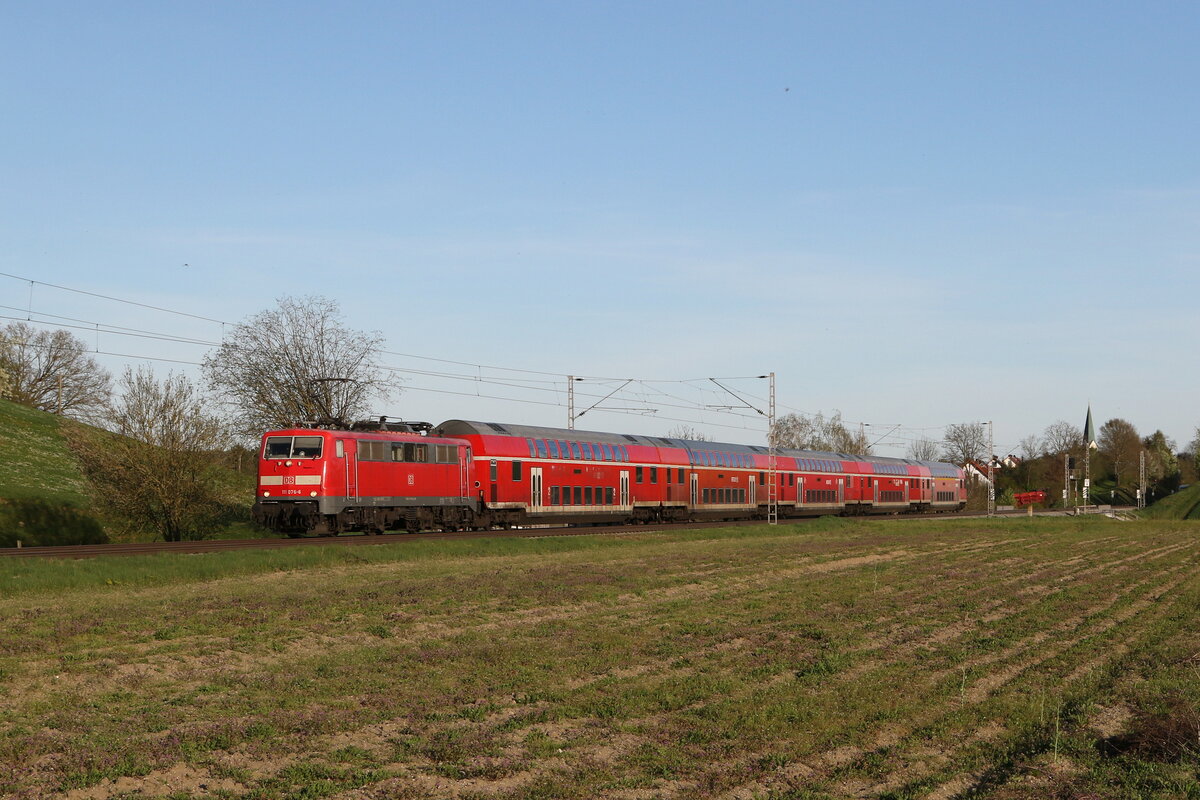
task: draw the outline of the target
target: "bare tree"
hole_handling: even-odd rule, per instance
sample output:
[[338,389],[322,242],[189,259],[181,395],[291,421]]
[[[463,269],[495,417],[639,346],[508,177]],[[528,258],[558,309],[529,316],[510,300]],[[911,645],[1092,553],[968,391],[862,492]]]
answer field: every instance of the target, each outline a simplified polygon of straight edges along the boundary
[[1053,423],[1046,428],[1042,437],[1043,446],[1046,453],[1052,455],[1060,455],[1080,450],[1083,436],[1082,430],[1076,426],[1064,420],[1060,420]]
[[910,443],[907,449],[906,457],[910,459],[921,461],[933,461],[937,459],[939,455],[939,444],[934,440],[924,437]]
[[343,326],[337,302],[320,297],[279,298],[276,308],[261,312],[232,328],[217,350],[204,359],[203,372],[212,387],[232,406],[239,434],[253,437],[265,430],[325,418],[349,421],[366,413],[370,400],[392,387],[376,360],[384,339],[377,333],[363,333]]
[[980,422],[954,424],[947,427],[942,444],[943,457],[948,461],[957,464],[962,465],[970,461],[977,461],[991,454],[986,454],[987,444],[987,439],[984,432],[984,424]]
[[13,322],[0,329],[0,368],[6,375],[4,395],[11,400],[49,412],[92,421],[101,413],[111,397],[111,376],[93,359],[87,355],[84,343],[67,331],[38,329],[24,322]]
[[667,432],[666,437],[669,438],[696,441],[710,441],[709,437],[692,426],[687,424],[681,424],[672,428]]
[[1030,434],[1022,439],[1019,444],[1019,448],[1023,459],[1027,461],[1031,461],[1041,456],[1045,451],[1043,439],[1035,434]]
[[129,536],[151,531],[167,541],[206,538],[232,510],[222,497],[225,489],[219,464],[228,439],[223,423],[207,411],[209,403],[183,375],[170,375],[160,383],[146,367],[135,371],[127,368],[120,382],[121,397],[110,407],[105,421],[114,434],[77,427],[69,433],[86,477],[94,485],[99,502],[112,524]]
[[789,414],[777,419],[770,436],[777,447],[863,455],[870,455],[870,447],[865,434],[851,433],[843,424],[840,412],[836,411],[828,419],[820,412],[812,416],[797,414]]
[[1097,443],[1101,452],[1107,456],[1111,463],[1117,485],[1120,485],[1120,474],[1127,467],[1131,466],[1137,459],[1142,446],[1141,438],[1132,423],[1120,418],[1113,418],[1104,423],[1100,429]]

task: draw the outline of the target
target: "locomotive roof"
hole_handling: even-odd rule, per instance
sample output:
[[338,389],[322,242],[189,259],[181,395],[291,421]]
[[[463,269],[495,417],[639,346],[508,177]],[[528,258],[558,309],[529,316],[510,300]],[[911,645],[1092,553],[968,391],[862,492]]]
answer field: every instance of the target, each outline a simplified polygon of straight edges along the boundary
[[[767,446],[751,445],[626,434],[503,423],[456,420],[445,421],[432,429],[431,435],[448,437],[472,435],[584,441],[606,444],[637,445],[681,448],[691,451],[716,451],[767,455],[769,450]],[[780,448],[776,453],[786,457],[908,466],[920,466],[930,469],[932,475],[940,477],[957,477],[957,466],[945,463],[888,457],[864,456],[841,453],[788,449]]]

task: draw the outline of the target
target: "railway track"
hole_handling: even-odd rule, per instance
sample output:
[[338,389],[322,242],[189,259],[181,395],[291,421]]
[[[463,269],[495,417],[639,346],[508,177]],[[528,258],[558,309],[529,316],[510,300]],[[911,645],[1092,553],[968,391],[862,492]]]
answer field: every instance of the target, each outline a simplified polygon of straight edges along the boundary
[[[38,547],[0,548],[0,558],[88,558],[108,556],[151,555],[163,553],[176,554],[196,554],[242,550],[322,546],[352,546],[412,543],[438,539],[464,539],[494,537],[536,538],[553,536],[616,535],[645,532],[739,526],[764,524],[760,519],[707,522],[581,527],[555,526],[469,532],[396,533],[379,535],[351,534],[329,537],[301,538],[274,538],[188,541],[182,542],[148,542]],[[880,519],[895,519],[974,518],[986,515],[968,511],[939,513],[935,515],[898,515],[873,518]],[[820,518],[818,516],[788,519],[789,523]],[[1025,512],[1004,512],[998,516],[1025,516]]]
[[[177,542],[149,542],[39,547],[0,548],[0,557],[17,558],[27,557],[80,558],[111,556],[169,554],[196,554],[237,550],[276,549],[294,547],[402,544],[441,539],[466,539],[492,537],[536,538],[553,536],[612,535],[682,529],[681,523],[620,526],[573,527],[544,527],[468,532],[395,533],[378,535],[350,534],[329,537],[208,540]],[[689,523],[686,527],[692,529],[762,524],[754,520]]]

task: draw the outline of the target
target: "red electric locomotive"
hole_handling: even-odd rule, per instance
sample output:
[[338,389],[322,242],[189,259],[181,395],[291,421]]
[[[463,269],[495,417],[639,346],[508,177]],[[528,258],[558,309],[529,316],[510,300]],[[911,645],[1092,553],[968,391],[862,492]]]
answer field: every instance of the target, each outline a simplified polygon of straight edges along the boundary
[[348,430],[300,428],[268,432],[263,438],[254,519],[270,528],[293,535],[363,532],[476,529],[534,524],[583,524],[765,517],[773,494],[781,517],[961,510],[966,500],[962,470],[951,464],[790,450],[778,450],[773,471],[767,447],[555,428],[450,420],[434,428],[426,423],[381,422],[359,423]]

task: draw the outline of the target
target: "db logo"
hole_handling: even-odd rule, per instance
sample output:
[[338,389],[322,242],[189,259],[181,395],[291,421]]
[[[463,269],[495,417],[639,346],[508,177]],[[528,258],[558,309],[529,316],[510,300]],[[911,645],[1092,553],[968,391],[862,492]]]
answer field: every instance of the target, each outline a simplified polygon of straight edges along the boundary
[[412,473],[407,476],[407,485],[411,486],[415,485],[415,477]]
[[296,482],[295,476],[288,475],[283,477],[283,485],[294,485]]

